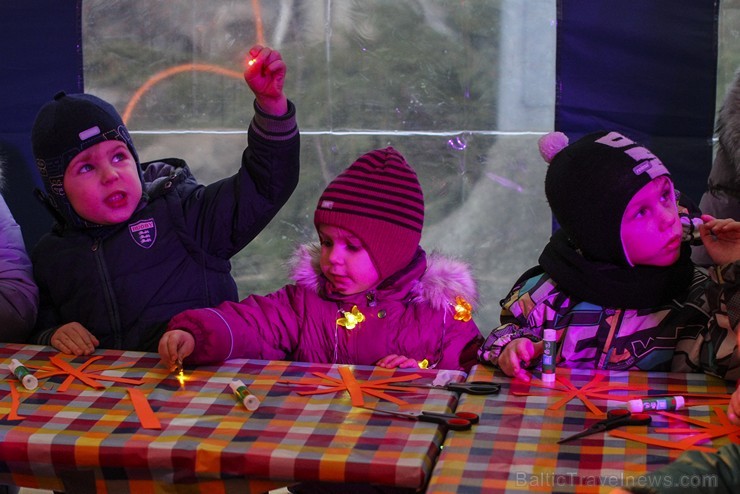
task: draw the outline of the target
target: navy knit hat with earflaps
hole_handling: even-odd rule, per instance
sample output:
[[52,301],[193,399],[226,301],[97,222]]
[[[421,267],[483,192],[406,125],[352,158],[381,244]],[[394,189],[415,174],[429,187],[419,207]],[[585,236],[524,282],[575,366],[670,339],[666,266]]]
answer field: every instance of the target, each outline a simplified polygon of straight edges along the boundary
[[138,156],[130,135],[120,116],[113,106],[100,98],[89,94],[67,94],[63,91],[56,94],[52,101],[46,103],[36,116],[31,135],[34,157],[47,193],[46,201],[66,222],[79,227],[99,226],[82,219],[75,211],[66,196],[63,185],[65,172],[69,164],[77,154],[94,145],[107,140],[117,140],[126,144],[136,162],[140,179],[143,185],[143,177]]

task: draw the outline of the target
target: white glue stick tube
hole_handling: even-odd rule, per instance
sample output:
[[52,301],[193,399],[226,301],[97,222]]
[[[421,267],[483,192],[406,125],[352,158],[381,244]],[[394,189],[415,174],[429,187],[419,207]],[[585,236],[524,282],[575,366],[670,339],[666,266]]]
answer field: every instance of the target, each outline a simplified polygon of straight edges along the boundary
[[685,404],[684,396],[674,396],[672,397],[663,397],[644,399],[629,400],[627,403],[627,407],[629,411],[635,413],[655,411],[662,411],[677,410],[683,408]]
[[22,383],[25,388],[29,390],[35,390],[38,386],[38,381],[36,377],[32,374],[28,368],[23,365],[20,361],[16,359],[12,359],[9,367],[11,371]]
[[247,410],[252,411],[256,410],[260,405],[260,401],[255,395],[251,394],[247,387],[242,381],[234,379],[230,384],[232,390],[239,400],[243,403]]
[[555,380],[555,372],[556,368],[555,361],[557,351],[556,332],[554,329],[544,329],[544,349],[542,359],[542,381],[546,383],[553,383]]

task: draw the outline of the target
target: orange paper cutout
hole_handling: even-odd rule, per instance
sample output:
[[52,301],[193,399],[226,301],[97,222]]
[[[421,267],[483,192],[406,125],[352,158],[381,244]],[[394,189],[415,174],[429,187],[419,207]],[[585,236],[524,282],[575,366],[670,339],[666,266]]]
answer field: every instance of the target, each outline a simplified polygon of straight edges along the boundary
[[[364,393],[399,405],[406,405],[407,402],[383,392],[387,390],[407,392],[413,391],[412,389],[395,386],[391,383],[398,382],[409,381],[423,377],[418,374],[413,374],[369,381],[361,382],[356,380],[352,374],[349,367],[339,367],[340,374],[344,377],[346,372],[350,375],[359,388],[360,394]],[[322,379],[284,380],[279,380],[280,383],[319,386],[329,386],[325,389],[298,392],[301,395],[307,395],[324,394],[343,391],[349,391],[352,398],[352,394],[344,380],[334,378],[326,374],[319,372],[311,373]],[[327,380],[332,384],[326,384]],[[354,404],[353,400],[353,406],[359,406]],[[348,369],[344,371],[341,369]]]
[[[598,416],[605,416],[604,412],[590,401],[595,398],[608,400],[627,401],[635,398],[635,396],[624,396],[616,397],[609,395],[609,391],[622,390],[630,391],[647,390],[647,386],[640,385],[618,384],[607,384],[597,385],[606,377],[602,374],[596,374],[591,380],[579,389],[574,385],[565,377],[556,375],[556,382],[552,384],[548,384],[533,378],[531,382],[526,384],[547,389],[560,394],[566,394],[563,398],[548,407],[548,409],[555,410],[563,406],[573,399],[576,398],[580,399],[592,413]],[[512,390],[512,394],[520,396],[549,396],[550,394],[522,392]]]
[[688,450],[695,450],[707,452],[715,452],[716,448],[698,445],[698,443],[709,441],[721,437],[728,437],[733,443],[740,443],[740,426],[732,424],[723,409],[716,407],[711,407],[718,419],[719,423],[709,422],[670,412],[658,412],[662,415],[685,423],[697,425],[701,429],[685,428],[656,428],[654,433],[681,434],[694,434],[678,441],[661,440],[653,437],[627,433],[617,430],[608,431],[610,435],[648,444],[662,446],[673,449]]
[[11,408],[7,418],[10,420],[22,420],[27,417],[18,415],[18,411],[20,403],[20,394],[14,384],[10,384],[11,404]]
[[347,390],[350,396],[353,406],[358,407],[364,406],[364,401],[362,389],[349,368],[350,367],[339,367],[338,371]]
[[142,428],[147,429],[161,429],[161,425],[156,415],[150,406],[146,397],[141,391],[135,388],[127,388],[128,393],[133,404],[136,413],[140,421]]
[[84,370],[94,362],[102,358],[102,356],[97,356],[91,357],[77,368],[73,367],[70,363],[62,359],[58,356],[51,356],[49,360],[57,369],[44,367],[40,368],[36,375],[39,379],[46,378],[58,375],[66,375],[68,376],[59,387],[58,391],[63,392],[67,391],[70,385],[77,379],[96,390],[105,387],[97,381],[107,381],[127,384],[138,385],[142,384],[142,380],[128,378],[108,376],[90,372]]
[[648,435],[642,435],[617,429],[615,429],[608,432],[610,436],[638,442],[649,445],[664,447],[670,449],[675,449],[683,451],[692,450],[711,453],[716,452],[716,448],[697,445],[684,439],[680,441],[659,439]]
[[[700,442],[704,440],[709,440],[720,437],[728,437],[733,443],[740,443],[740,426],[731,423],[724,410],[718,407],[711,407],[719,420],[719,424],[712,422],[708,422],[674,413],[668,412],[661,412],[661,415],[687,423],[696,425],[705,430],[695,436],[696,438],[695,442]],[[697,429],[683,429],[672,428],[668,429],[661,429],[656,431],[672,433],[686,433],[697,432]]]
[[[57,368],[28,366],[38,370],[36,374],[37,378],[46,378],[58,375],[68,375],[57,391],[66,391],[75,379],[95,389],[105,388],[99,381],[108,381],[127,384],[138,385],[142,384],[142,380],[129,378],[106,376],[99,374],[85,371],[91,364],[104,357],[100,356],[91,357],[86,361],[75,368],[68,362],[62,359],[59,354],[49,358],[50,362]],[[127,390],[131,399],[136,413],[143,429],[161,429],[161,425],[143,393],[137,389],[129,388]],[[20,396],[16,387],[11,385],[11,409],[8,416],[8,420],[21,420],[26,418],[17,414],[20,402]],[[129,365],[123,364],[119,366],[110,366],[103,370],[115,368],[128,367]]]

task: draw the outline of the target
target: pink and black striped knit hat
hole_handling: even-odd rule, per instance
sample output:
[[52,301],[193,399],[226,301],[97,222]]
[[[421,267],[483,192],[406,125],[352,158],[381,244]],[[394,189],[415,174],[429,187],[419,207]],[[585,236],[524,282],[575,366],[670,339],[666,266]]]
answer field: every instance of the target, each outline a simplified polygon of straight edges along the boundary
[[416,174],[401,154],[392,147],[370,151],[360,157],[329,184],[319,199],[313,222],[318,230],[320,224],[335,226],[349,231],[361,240],[382,280],[386,279],[410,263],[420,243],[424,217],[424,204],[423,193]]

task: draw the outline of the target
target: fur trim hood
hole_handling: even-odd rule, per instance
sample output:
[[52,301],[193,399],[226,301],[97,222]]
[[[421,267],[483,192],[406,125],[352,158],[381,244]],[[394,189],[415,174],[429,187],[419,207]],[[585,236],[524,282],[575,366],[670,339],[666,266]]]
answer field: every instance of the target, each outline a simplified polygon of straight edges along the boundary
[[[464,298],[475,310],[478,300],[477,286],[468,264],[448,257],[439,253],[433,252],[427,257],[420,248],[422,255],[416,257],[408,267],[379,286],[377,290],[381,294],[388,291],[401,291],[407,289],[410,302],[417,304],[428,304],[435,309],[440,309],[453,303],[458,296]],[[320,246],[316,244],[298,246],[289,262],[291,277],[297,285],[302,286],[316,292],[321,292],[326,281],[320,269]],[[417,278],[414,266],[418,263],[425,263],[425,269],[421,276]]]

